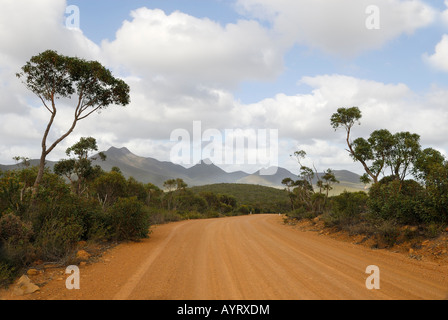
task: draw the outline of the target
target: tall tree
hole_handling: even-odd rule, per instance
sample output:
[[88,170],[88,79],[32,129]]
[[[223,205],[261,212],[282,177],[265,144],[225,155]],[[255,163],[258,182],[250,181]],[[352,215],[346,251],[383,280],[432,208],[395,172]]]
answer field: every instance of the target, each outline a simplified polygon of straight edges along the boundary
[[377,130],[371,133],[370,137],[366,140],[363,138],[359,138],[354,141],[352,145],[353,149],[353,154],[351,154],[354,160],[360,161],[364,166],[366,173],[362,179],[363,182],[367,183],[373,180],[374,183],[378,182],[380,176],[383,172],[391,156],[395,143],[394,137],[387,129],[380,129],[382,130]]
[[[44,132],[41,144],[41,154],[38,173],[33,188],[33,194],[35,194],[42,179],[47,155],[62,141],[73,132],[78,122],[86,118],[96,111],[106,108],[112,104],[126,106],[130,103],[129,87],[123,80],[115,78],[109,70],[96,61],[88,61],[75,57],[69,57],[58,54],[56,51],[48,50],[38,55],[34,56],[22,67],[22,71],[16,74],[28,89],[38,96],[46,109],[50,114],[50,118]],[[74,95],[77,99],[75,106],[73,120],[69,129],[48,146],[47,141],[51,128],[55,120],[57,112],[56,100],[63,98],[70,98]]]
[[[357,107],[353,107],[349,108],[339,108],[336,113],[333,114],[330,119],[332,127],[336,130],[340,128],[345,128],[346,132],[346,142],[349,150],[347,150],[355,161],[359,161],[363,166],[366,172],[366,176],[362,179],[366,182],[370,176],[376,184],[378,177],[372,172],[367,164],[367,160],[368,160],[372,157],[368,152],[369,149],[368,142],[361,138],[356,140],[356,144],[351,141],[351,131],[356,122],[357,123],[360,124],[360,120],[362,116],[361,110]],[[358,150],[354,151],[356,146]]]
[[340,182],[336,177],[332,169],[330,169],[330,168],[326,170],[322,176],[321,180],[326,182],[321,184],[324,190],[326,190],[326,196],[325,201],[327,200],[329,193],[329,191],[333,189],[332,185],[336,183],[340,183]]
[[419,152],[419,156],[415,159],[412,171],[413,175],[423,183],[425,184],[428,178],[435,169],[443,167],[446,162],[445,158],[439,151],[432,148],[427,148]]
[[398,180],[402,182],[406,177],[412,165],[419,157],[421,153],[420,136],[417,134],[412,134],[409,132],[400,132],[393,135],[394,144],[387,162],[391,169],[393,176]]
[[293,211],[295,210],[294,202],[294,198],[295,196],[292,191],[295,186],[296,188],[297,184],[294,180],[293,180],[290,178],[284,178],[281,183],[286,186],[286,190],[288,193],[290,199],[292,212]]

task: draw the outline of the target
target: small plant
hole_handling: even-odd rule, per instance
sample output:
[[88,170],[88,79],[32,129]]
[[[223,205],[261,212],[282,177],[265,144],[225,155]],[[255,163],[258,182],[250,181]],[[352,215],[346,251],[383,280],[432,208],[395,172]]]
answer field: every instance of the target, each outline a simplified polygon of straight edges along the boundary
[[394,246],[399,238],[400,234],[400,232],[396,222],[392,220],[385,220],[381,222],[381,223],[377,228],[377,232],[378,238],[377,238],[379,246],[390,247]]

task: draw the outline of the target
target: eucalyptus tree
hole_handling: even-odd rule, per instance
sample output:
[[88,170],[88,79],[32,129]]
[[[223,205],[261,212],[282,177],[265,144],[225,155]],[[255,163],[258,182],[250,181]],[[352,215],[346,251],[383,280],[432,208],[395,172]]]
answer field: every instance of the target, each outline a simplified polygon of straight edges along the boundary
[[345,128],[346,132],[346,142],[348,147],[348,151],[351,157],[362,164],[366,173],[362,178],[362,182],[368,183],[372,179],[375,184],[378,180],[378,173],[372,172],[367,162],[373,158],[369,142],[362,138],[359,138],[354,141],[351,141],[351,132],[353,127],[356,123],[360,124],[360,120],[362,117],[362,113],[358,107],[352,107],[350,108],[339,108],[336,113],[333,114],[330,119],[332,127],[336,130],[340,128]]
[[[114,77],[110,71],[96,61],[87,61],[81,58],[64,56],[52,50],[48,50],[31,58],[16,75],[30,91],[34,93],[40,100],[50,116],[42,138],[39,169],[33,189],[35,195],[43,176],[46,158],[51,151],[62,141],[72,133],[78,122],[86,118],[95,112],[113,105],[127,106],[130,102],[130,87],[122,80]],[[48,138],[56,117],[58,109],[56,102],[60,99],[70,99],[73,95],[75,98],[73,118],[70,127],[50,144],[48,146]]]

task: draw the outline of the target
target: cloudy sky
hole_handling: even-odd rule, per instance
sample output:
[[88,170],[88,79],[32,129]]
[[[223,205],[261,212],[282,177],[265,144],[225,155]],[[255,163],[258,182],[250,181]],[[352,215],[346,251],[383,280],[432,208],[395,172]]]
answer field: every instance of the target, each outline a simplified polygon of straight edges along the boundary
[[[226,136],[225,130],[241,130],[248,134],[264,130],[276,130],[278,134],[278,164],[297,173],[298,165],[289,155],[302,148],[318,169],[346,169],[362,173],[362,167],[350,159],[345,149],[343,131],[333,131],[329,118],[340,107],[358,106],[364,114],[360,125],[353,130],[353,137],[367,137],[373,130],[386,128],[392,132],[409,131],[420,134],[422,146],[435,148],[448,155],[448,1],[399,0],[114,0],[0,0],[0,164],[11,164],[13,156],[40,157],[40,141],[50,115],[32,93],[27,91],[15,75],[32,56],[51,48],[62,54],[99,61],[131,86],[131,103],[126,108],[113,106],[80,122],[73,133],[48,156],[49,161],[64,158],[66,149],[82,137],[92,136],[97,139],[100,149],[105,150],[112,146],[126,147],[137,155],[171,161],[174,142],[170,140],[172,133],[179,129],[193,133],[193,121],[201,122],[201,132],[211,129]],[[61,101],[49,141],[65,132],[71,122],[73,109],[69,102]],[[253,172],[259,168],[228,163],[226,170],[244,169]]]

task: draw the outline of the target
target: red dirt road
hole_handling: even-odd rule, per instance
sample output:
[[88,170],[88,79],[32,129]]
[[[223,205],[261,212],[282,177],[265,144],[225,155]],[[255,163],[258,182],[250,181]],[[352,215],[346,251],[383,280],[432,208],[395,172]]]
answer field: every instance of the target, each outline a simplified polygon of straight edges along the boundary
[[[139,243],[122,244],[110,250],[103,256],[103,260],[80,268],[80,290],[67,290],[65,284],[66,274],[42,286],[40,292],[21,297],[6,295],[3,299],[46,299],[69,300],[74,299],[127,300],[286,300],[331,299],[353,300],[382,299],[446,299],[448,295],[448,266],[426,261],[418,261],[397,253],[381,250],[372,250],[361,246],[339,241],[311,232],[303,232],[284,225],[281,218],[276,215],[251,215],[239,217],[184,221],[155,227],[150,238]],[[371,265],[379,266],[380,274],[380,289],[368,290],[366,286],[366,268]]]

